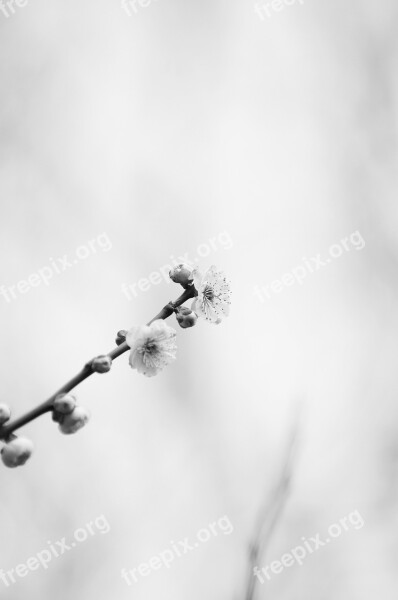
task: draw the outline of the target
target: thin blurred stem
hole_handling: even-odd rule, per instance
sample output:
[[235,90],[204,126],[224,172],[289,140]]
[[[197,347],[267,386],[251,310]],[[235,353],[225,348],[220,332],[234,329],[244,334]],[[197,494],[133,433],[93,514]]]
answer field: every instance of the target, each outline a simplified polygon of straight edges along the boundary
[[[69,392],[94,373],[91,366],[92,361],[88,361],[79,373],[66,383],[47,400],[22,416],[7,423],[0,428],[0,440],[7,440],[13,432],[44,414],[53,410],[53,403],[58,394]],[[174,309],[180,306],[188,300],[197,295],[196,288],[192,285],[185,289],[176,301],[168,303],[148,324],[149,325],[154,321],[158,319],[166,319],[174,313]],[[128,345],[125,341],[109,352],[107,355],[113,360],[120,356],[130,349]]]
[[266,498],[260,510],[254,531],[253,540],[250,545],[249,556],[249,563],[246,587],[245,600],[254,600],[256,593],[258,583],[258,579],[254,574],[254,567],[258,566],[261,559],[265,554],[270,542],[272,534],[277,524],[286,502],[292,479],[294,462],[295,460],[299,426],[298,414],[297,413],[288,442],[282,469],[279,480],[276,487],[272,493],[270,498]]

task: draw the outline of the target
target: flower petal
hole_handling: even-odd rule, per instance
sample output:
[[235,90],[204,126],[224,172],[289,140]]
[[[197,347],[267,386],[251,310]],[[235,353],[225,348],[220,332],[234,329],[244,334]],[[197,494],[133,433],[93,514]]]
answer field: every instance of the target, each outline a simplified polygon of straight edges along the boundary
[[193,271],[192,276],[193,274],[193,280],[194,286],[198,292],[200,291],[202,284],[203,277],[199,270],[200,269],[195,268]]
[[175,341],[176,335],[176,331],[170,327],[161,319],[156,319],[151,325],[131,328],[126,337],[127,343],[131,346],[131,351],[129,360],[131,367],[147,376],[154,376],[166,366],[175,360],[177,347]]
[[145,342],[148,338],[151,332],[150,327],[146,325],[141,326],[134,326],[127,332],[126,337],[126,341],[130,348],[136,347],[138,345]]

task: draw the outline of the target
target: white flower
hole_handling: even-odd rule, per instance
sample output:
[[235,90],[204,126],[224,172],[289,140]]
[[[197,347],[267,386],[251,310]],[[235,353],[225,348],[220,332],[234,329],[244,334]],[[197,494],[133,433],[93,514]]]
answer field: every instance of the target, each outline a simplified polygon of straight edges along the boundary
[[195,287],[198,293],[192,304],[192,310],[196,312],[198,316],[204,318],[212,323],[219,324],[224,316],[229,316],[231,300],[231,294],[230,285],[223,272],[219,270],[213,264],[206,272],[203,277],[196,268],[193,273]]
[[176,335],[176,331],[167,325],[164,320],[158,319],[148,326],[132,327],[126,336],[126,341],[131,349],[129,361],[132,368],[149,377],[155,375],[166,366],[176,359],[176,353],[177,347],[175,341]]

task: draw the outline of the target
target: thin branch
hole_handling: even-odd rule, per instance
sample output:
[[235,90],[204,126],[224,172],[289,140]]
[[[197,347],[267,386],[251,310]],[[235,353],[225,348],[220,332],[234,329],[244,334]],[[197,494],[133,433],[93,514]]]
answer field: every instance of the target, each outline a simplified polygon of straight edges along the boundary
[[[47,400],[35,408],[20,417],[9,422],[0,427],[0,440],[7,440],[13,432],[42,415],[53,410],[53,403],[58,394],[69,392],[94,373],[91,366],[92,361],[88,361],[80,372],[65,384]],[[176,301],[168,303],[148,324],[149,325],[154,321],[158,319],[166,319],[173,314],[175,309],[191,298],[197,295],[197,291],[193,285],[185,288],[184,292]],[[120,356],[130,349],[128,345],[125,341],[109,352],[107,355],[113,360]]]
[[254,574],[254,567],[258,566],[261,559],[265,554],[270,542],[271,537],[280,516],[286,503],[292,479],[293,469],[295,458],[299,427],[297,414],[289,439],[284,460],[281,474],[277,485],[272,493],[270,498],[267,497],[260,511],[256,524],[252,541],[249,551],[249,562],[246,587],[245,600],[254,600],[256,592],[258,581]]

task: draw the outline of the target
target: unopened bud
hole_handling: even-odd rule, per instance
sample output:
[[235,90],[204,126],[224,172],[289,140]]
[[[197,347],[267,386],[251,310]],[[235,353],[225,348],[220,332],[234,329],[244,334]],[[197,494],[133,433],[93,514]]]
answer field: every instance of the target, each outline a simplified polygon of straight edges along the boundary
[[173,282],[178,283],[185,287],[191,285],[193,281],[193,271],[188,265],[184,264],[179,264],[170,271],[169,274],[170,277]]
[[105,355],[104,355],[94,358],[91,364],[92,368],[93,371],[99,373],[105,373],[110,371],[112,364],[112,360],[109,356]]
[[54,422],[61,423],[63,422],[65,415],[65,414],[58,412],[55,410],[53,410],[52,413],[52,419]]
[[115,341],[118,346],[125,342],[126,340],[127,330],[121,330],[117,333]]
[[16,438],[7,443],[1,450],[1,457],[3,462],[7,467],[14,468],[23,465],[30,457],[33,451],[33,443],[29,439],[22,437]]
[[58,394],[53,403],[54,411],[63,414],[67,414],[71,413],[74,409],[76,405],[76,397],[71,394],[62,393]]
[[75,433],[82,428],[88,423],[90,416],[88,411],[83,407],[77,406],[72,413],[65,415],[62,421],[59,425],[60,431],[65,434],[71,434]]
[[187,307],[181,307],[176,309],[176,317],[179,324],[181,328],[189,328],[195,325],[197,321],[198,317],[196,313]]
[[5,404],[0,404],[0,426],[2,425],[9,420],[11,416],[11,412],[9,407]]

